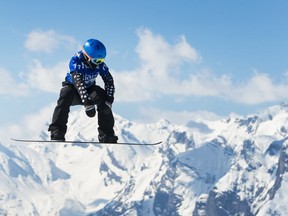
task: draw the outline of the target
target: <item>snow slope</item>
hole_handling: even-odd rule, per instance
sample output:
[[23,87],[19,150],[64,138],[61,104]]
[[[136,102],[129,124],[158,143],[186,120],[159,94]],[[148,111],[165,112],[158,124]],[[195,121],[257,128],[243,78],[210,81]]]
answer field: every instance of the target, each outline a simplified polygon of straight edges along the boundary
[[[141,216],[172,215],[288,215],[286,193],[288,188],[288,152],[287,148],[288,114],[287,104],[271,107],[259,114],[243,118],[236,117],[214,121],[204,120],[195,124],[184,126],[176,125],[166,120],[162,120],[153,124],[142,124],[129,121],[115,114],[116,125],[115,129],[120,141],[143,142],[153,142],[162,140],[163,144],[156,146],[131,146],[48,143],[44,144],[20,143],[11,142],[0,144],[0,215],[59,215],[63,216],[74,215],[88,215],[92,216],[107,215],[137,215]],[[89,119],[82,110],[70,112],[68,132],[66,138],[70,140],[97,140],[97,118]],[[44,124],[43,128],[35,129],[41,139],[50,139]]]

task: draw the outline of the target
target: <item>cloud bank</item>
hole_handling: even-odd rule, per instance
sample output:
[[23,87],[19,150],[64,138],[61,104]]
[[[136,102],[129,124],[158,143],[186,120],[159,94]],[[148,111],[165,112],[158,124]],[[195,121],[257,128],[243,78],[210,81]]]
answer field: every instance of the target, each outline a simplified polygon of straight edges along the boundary
[[[287,79],[281,83],[276,82],[267,74],[254,70],[248,80],[233,81],[228,74],[217,75],[212,71],[205,68],[210,67],[202,63],[203,58],[200,54],[186,39],[184,35],[179,36],[174,43],[169,43],[163,36],[154,33],[150,30],[146,28],[142,28],[135,31],[139,40],[137,45],[135,51],[141,63],[135,69],[127,71],[117,71],[113,70],[113,65],[109,65],[111,71],[115,79],[117,101],[121,102],[135,102],[153,100],[162,96],[171,96],[176,98],[180,96],[189,97],[213,97],[228,101],[244,104],[257,104],[267,102],[277,101],[285,99],[288,88]],[[0,75],[5,78],[0,80],[0,95],[25,95],[30,90],[36,89],[46,92],[53,92],[58,93],[61,82],[64,78],[68,65],[69,58],[66,62],[56,62],[54,66],[44,67],[41,60],[33,59],[29,64],[24,74],[24,82],[19,84],[5,69],[0,69]],[[56,51],[57,47],[62,46],[62,48],[75,47],[78,43],[73,37],[57,33],[54,29],[47,31],[33,31],[27,35],[24,45],[29,51],[49,53]]]
[[[201,66],[201,57],[198,51],[194,48],[186,41],[185,36],[181,36],[176,44],[169,44],[162,36],[154,34],[149,29],[141,29],[136,32],[139,38],[139,42],[136,48],[136,52],[142,63],[140,67],[132,71],[116,71],[113,73],[119,89],[124,89],[119,94],[120,100],[127,101],[140,101],[151,100],[157,96],[165,95],[178,96],[195,96],[199,97],[210,96],[233,102],[247,104],[257,104],[285,99],[288,91],[288,83],[275,83],[268,74],[258,72],[254,72],[251,76],[249,80],[238,82],[233,81],[229,75],[225,74],[218,76],[211,71],[207,70],[205,65]],[[188,63],[192,65],[198,64],[199,71],[185,71],[186,75],[185,79],[177,73],[184,63]]]

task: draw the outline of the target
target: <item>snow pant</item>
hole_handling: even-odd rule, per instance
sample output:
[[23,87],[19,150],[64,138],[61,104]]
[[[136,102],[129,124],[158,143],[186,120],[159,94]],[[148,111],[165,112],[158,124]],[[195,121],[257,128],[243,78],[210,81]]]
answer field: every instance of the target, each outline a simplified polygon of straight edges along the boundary
[[[53,113],[52,122],[49,126],[48,131],[59,130],[65,134],[66,134],[67,130],[68,117],[70,110],[70,106],[79,105],[84,105],[81,101],[80,97],[76,89],[73,85],[63,82],[62,87],[60,91],[60,95]],[[98,130],[106,134],[114,134],[114,129],[113,131],[114,123],[114,117],[111,108],[105,104],[106,98],[106,93],[104,89],[99,86],[95,85],[88,88],[87,91],[91,100],[95,105],[97,104],[98,127],[99,125]],[[99,104],[99,101],[95,101],[100,97],[103,102]]]

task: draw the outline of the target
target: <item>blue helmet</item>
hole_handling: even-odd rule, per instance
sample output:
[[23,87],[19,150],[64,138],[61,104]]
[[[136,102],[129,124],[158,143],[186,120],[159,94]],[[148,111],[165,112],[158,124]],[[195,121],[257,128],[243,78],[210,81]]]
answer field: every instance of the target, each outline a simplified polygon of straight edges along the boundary
[[106,56],[106,49],[103,43],[98,40],[94,39],[90,39],[86,41],[83,46],[83,49],[88,56],[92,59],[104,59]]

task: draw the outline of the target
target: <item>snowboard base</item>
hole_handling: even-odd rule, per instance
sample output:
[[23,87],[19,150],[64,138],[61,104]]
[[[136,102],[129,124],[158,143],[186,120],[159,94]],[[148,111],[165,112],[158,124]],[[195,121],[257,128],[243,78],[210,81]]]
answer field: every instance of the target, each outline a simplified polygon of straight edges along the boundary
[[76,144],[94,144],[105,145],[109,144],[114,145],[136,145],[140,146],[145,145],[149,145],[153,146],[154,145],[158,145],[162,143],[162,141],[150,143],[134,143],[126,142],[110,143],[106,143],[94,141],[68,141],[70,140],[65,141],[49,140],[40,140],[22,139],[18,139],[12,138],[10,139],[17,142],[34,143],[51,143]]

